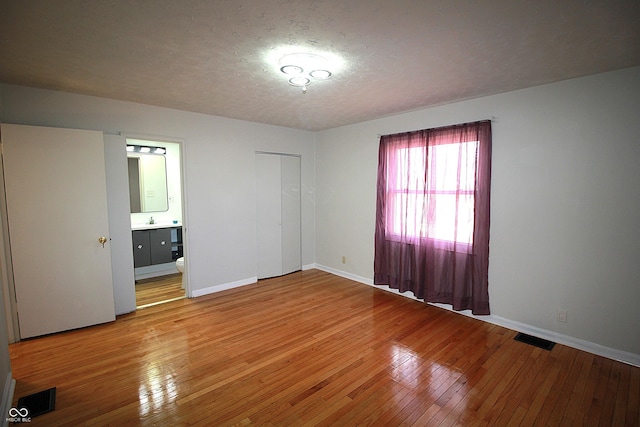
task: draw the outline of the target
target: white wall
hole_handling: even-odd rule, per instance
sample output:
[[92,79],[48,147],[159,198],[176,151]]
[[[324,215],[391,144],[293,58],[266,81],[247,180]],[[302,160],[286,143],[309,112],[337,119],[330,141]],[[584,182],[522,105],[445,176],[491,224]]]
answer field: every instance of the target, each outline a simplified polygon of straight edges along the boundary
[[[317,188],[316,201],[316,263],[322,267],[371,281],[373,274],[373,256],[377,155],[379,135],[493,118],[493,148],[489,288],[492,316],[640,356],[640,138],[640,67],[636,67],[408,113],[317,133],[316,147]],[[568,310],[568,323],[557,322],[557,310]],[[341,264],[341,256],[347,256],[347,264]]]
[[314,134],[309,132],[107,99],[10,85],[0,85],[1,115],[3,122],[10,123],[99,130],[112,134],[121,133],[183,141],[186,217],[182,219],[186,227],[187,259],[191,292],[199,296],[231,283],[243,283],[253,281],[257,275],[256,244],[255,151],[271,151],[302,155],[302,182],[304,194],[302,209],[302,264],[313,264],[315,258],[314,221]]

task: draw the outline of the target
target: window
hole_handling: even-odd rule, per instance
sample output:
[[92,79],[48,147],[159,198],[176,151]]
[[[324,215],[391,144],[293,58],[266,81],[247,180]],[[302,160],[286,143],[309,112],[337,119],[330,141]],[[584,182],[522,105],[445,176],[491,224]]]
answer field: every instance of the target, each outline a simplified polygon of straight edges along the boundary
[[380,138],[376,215],[374,273],[374,284],[387,285],[402,292],[411,291],[418,298],[452,305],[454,310],[471,309],[474,314],[489,314],[488,287],[488,272],[491,154],[491,121],[478,122],[384,136]]
[[442,144],[425,147],[398,148],[395,160],[394,176],[389,180],[390,216],[393,220],[388,225],[388,232],[396,238],[420,239],[429,238],[439,242],[441,246],[455,242],[465,244],[473,244],[474,212],[474,190],[476,174],[475,160],[477,151],[478,141]]

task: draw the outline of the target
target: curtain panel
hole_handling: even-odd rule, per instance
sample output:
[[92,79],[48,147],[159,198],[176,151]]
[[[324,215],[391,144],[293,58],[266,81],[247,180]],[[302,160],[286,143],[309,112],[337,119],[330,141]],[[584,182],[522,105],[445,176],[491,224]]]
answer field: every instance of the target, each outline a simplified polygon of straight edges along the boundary
[[430,302],[450,304],[454,310],[470,310],[477,315],[489,315],[488,275],[491,163],[491,121],[477,122],[385,136],[380,137],[377,192],[374,271],[374,284],[387,285],[402,292],[411,291],[418,298]]

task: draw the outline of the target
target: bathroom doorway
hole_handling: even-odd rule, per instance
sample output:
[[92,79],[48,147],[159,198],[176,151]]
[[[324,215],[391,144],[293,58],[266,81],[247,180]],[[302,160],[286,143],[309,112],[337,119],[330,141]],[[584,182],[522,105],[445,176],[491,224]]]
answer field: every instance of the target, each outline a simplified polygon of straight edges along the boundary
[[184,276],[183,203],[181,144],[177,142],[136,138],[126,138],[129,185],[132,240],[133,245],[136,310],[186,297],[186,281]]

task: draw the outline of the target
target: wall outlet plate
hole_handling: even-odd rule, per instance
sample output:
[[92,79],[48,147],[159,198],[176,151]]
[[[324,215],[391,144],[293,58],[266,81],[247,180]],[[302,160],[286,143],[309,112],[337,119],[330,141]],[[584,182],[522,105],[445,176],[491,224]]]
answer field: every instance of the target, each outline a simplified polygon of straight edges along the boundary
[[559,310],[557,316],[558,323],[559,322],[567,323],[567,311],[565,310]]

